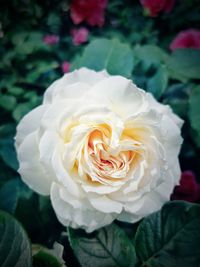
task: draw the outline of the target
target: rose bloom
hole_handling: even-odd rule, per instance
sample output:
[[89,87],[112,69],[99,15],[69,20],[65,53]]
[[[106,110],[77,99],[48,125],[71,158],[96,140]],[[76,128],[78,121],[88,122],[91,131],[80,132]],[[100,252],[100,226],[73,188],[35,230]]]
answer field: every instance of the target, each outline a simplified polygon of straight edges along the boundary
[[174,50],[184,48],[189,48],[200,49],[200,30],[194,29],[188,29],[190,30],[181,31],[175,38],[170,45],[170,49],[173,51]]
[[91,26],[103,26],[104,22],[104,12],[107,5],[107,0],[73,0],[70,6],[70,13],[72,20],[76,25],[81,23],[81,22],[85,21]]
[[140,0],[141,3],[145,9],[147,9],[150,15],[150,16],[155,17],[157,16],[159,12],[163,11],[166,12],[170,12],[172,9],[175,3],[175,0]]
[[159,210],[164,203],[169,200],[174,187],[178,183],[180,175],[178,156],[182,140],[180,133],[182,122],[172,111],[169,106],[159,104],[152,95],[136,87],[132,81],[121,76],[111,76],[105,71],[96,72],[85,67],[65,75],[60,79],[54,82],[45,92],[42,105],[34,109],[23,118],[18,125],[15,144],[20,165],[19,172],[24,182],[28,184],[30,188],[43,195],[50,195],[51,201],[58,218],[62,224],[76,228],[82,228],[89,232],[111,223],[114,219],[133,223],[153,212]]
[[88,28],[82,27],[78,29],[73,29],[71,30],[72,40],[74,45],[79,45],[83,43],[87,42],[89,33],[90,32],[86,29]]

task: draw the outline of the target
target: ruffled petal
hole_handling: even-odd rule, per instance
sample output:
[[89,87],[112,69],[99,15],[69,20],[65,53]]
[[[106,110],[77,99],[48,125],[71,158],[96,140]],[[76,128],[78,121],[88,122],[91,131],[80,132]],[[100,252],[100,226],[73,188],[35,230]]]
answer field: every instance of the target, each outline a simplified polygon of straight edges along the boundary
[[52,176],[51,173],[47,172],[39,160],[40,158],[39,151],[38,147],[37,132],[32,132],[34,133],[29,134],[23,141],[21,145],[19,146],[17,155],[20,165],[19,170],[18,170],[21,176],[23,181],[32,189],[40,194],[45,195],[49,195],[50,191],[51,184],[55,177]]
[[16,141],[15,144],[17,150],[18,148],[27,135],[37,130],[40,126],[40,122],[41,118],[45,112],[48,108],[48,105],[41,105],[36,108],[23,117],[17,127],[17,133],[15,139]]

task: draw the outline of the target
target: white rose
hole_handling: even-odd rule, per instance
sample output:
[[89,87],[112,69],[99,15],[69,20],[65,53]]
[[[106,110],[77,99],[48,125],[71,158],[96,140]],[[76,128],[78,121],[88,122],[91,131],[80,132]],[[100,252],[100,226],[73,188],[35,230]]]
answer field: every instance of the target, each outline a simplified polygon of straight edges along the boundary
[[28,184],[32,189],[41,194],[50,196],[53,207],[59,220],[62,224],[76,228],[82,228],[89,232],[111,223],[115,219],[127,222],[135,222],[147,215],[159,209],[169,199],[174,186],[178,183],[180,175],[178,156],[182,140],[180,133],[182,122],[171,110],[168,106],[160,104],[148,93],[136,87],[132,81],[120,76],[111,76],[105,71],[97,72],[84,68],[82,68],[71,73],[65,75],[50,86],[44,94],[43,104],[30,112],[22,119],[17,128],[16,143],[17,154],[20,165],[19,172],[24,182]]

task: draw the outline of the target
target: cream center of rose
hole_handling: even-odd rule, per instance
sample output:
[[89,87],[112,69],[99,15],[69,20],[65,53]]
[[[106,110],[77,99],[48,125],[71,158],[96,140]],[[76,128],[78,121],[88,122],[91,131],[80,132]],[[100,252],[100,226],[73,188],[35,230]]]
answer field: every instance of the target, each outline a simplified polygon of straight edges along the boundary
[[[73,162],[72,171],[89,183],[97,186],[102,184],[105,185],[117,186],[123,181],[129,178],[129,174],[138,163],[142,156],[143,152],[143,145],[134,135],[134,130],[124,129],[119,133],[115,133],[113,129],[107,124],[101,124],[89,126],[87,131],[84,133],[80,129],[80,124],[73,123],[64,131],[68,134],[64,141],[67,143],[73,142],[73,138],[77,137],[77,132],[80,134],[79,143],[75,144],[78,148]],[[81,131],[76,131],[77,128]]]

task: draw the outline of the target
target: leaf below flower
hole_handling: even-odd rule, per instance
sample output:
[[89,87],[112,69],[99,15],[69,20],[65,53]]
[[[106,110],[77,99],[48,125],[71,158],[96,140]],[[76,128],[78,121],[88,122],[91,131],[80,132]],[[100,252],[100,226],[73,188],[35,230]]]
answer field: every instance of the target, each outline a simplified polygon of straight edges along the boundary
[[165,205],[162,210],[151,215],[142,221],[138,228],[135,239],[135,244],[136,252],[141,262],[141,264],[137,267],[179,267],[177,266],[186,267],[197,267],[200,261],[200,248],[199,244],[200,234],[200,205],[178,201],[176,202],[171,202]]
[[71,245],[82,267],[109,267],[126,267],[135,266],[136,260],[135,250],[133,245],[125,233],[121,228],[114,224],[103,228],[91,234],[87,234],[83,231],[75,230],[68,228],[68,231]]

